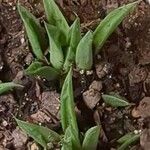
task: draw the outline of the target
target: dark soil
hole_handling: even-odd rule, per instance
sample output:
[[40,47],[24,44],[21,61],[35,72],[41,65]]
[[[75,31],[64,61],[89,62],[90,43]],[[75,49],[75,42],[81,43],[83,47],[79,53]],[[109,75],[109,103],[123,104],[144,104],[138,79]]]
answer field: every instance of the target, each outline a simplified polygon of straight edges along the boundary
[[[74,80],[77,81],[74,85],[76,108],[80,130],[83,131],[97,123],[102,125],[102,132],[98,148],[102,150],[115,150],[117,146],[116,139],[131,131],[137,132],[141,132],[140,142],[135,146],[131,147],[132,150],[149,150],[150,144],[150,6],[144,2],[141,2],[135,12],[126,18],[109,39],[103,48],[100,54],[96,57],[92,72],[84,76],[75,73]],[[12,114],[24,120],[44,125],[56,130],[60,130],[59,114],[60,100],[59,102],[60,89],[58,89],[56,85],[37,78],[32,78],[25,75],[23,71],[32,61],[34,57],[31,49],[28,43],[22,22],[16,9],[16,0],[0,0],[0,80],[3,82],[12,81],[12,80],[25,86],[24,90],[17,90],[0,96],[0,150],[20,150],[29,149],[33,150],[38,149],[38,145],[34,143],[32,139],[28,138],[16,125],[13,119]],[[89,29],[94,29],[97,24],[112,10],[124,4],[134,1],[134,0],[77,0],[57,0],[60,6],[70,23],[72,23],[75,17],[75,12],[81,19],[83,33]],[[132,107],[122,108],[116,109],[105,105],[101,97],[101,93],[108,93],[110,92],[115,92],[125,97],[130,102],[134,104]],[[37,17],[42,20],[44,17],[44,12],[41,0],[20,0],[20,2],[30,10]]]

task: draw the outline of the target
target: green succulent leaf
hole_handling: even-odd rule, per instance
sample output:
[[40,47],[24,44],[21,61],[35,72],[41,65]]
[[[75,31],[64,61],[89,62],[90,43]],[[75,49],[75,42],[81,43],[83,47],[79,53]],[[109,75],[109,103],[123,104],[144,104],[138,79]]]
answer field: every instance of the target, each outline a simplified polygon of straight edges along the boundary
[[98,54],[100,50],[106,41],[107,39],[117,27],[130,12],[134,10],[134,9],[138,3],[139,2],[134,2],[129,4],[128,4],[118,8],[119,9],[116,9],[109,13],[104,19],[104,20],[101,21],[99,25],[96,29],[94,33],[93,42],[94,45],[96,50],[95,49],[95,54]]
[[87,32],[85,36],[81,39],[77,47],[76,56],[76,63],[77,67],[81,70],[90,70],[93,64],[93,58],[92,45],[93,35],[91,31],[90,31],[88,32]]
[[100,132],[100,126],[97,126],[90,128],[86,133],[84,138],[82,146],[82,150],[96,150],[99,138]]
[[64,64],[63,69],[65,72],[65,73],[68,72],[68,71],[71,66],[73,62],[75,57],[75,53],[74,53],[72,48],[70,47],[68,47],[67,53]]
[[59,74],[59,73],[55,68],[48,66],[43,66],[43,64],[39,62],[33,62],[25,71],[27,75],[38,76],[39,76],[48,80],[53,80],[57,78]]
[[72,76],[72,68],[70,68],[70,71],[69,71],[67,76],[64,82],[61,93],[61,110],[60,108],[61,114],[61,121],[62,127],[64,131],[64,133],[69,126],[71,127],[71,129],[73,142],[75,146],[80,147],[79,137],[79,133],[78,128],[76,117],[74,109],[75,109],[74,98],[73,93]]
[[41,26],[38,20],[25,8],[19,4],[18,5],[18,10],[21,17],[25,26],[27,34],[28,37],[33,51],[35,55],[37,58],[37,59],[41,60],[45,60],[45,58],[43,54],[43,51],[46,50],[47,46],[47,41],[45,36],[45,32],[43,28]]
[[69,30],[69,26],[65,18],[61,12],[58,6],[56,5],[55,0],[43,0],[44,4],[45,11],[47,19],[49,24],[56,26],[58,29],[62,31],[62,34],[64,34],[64,39],[62,39],[64,44],[65,45],[67,41],[67,35]]
[[103,94],[102,97],[105,103],[111,106],[116,107],[123,107],[131,105],[129,104],[131,103],[129,103],[125,100],[126,99],[122,97],[117,94],[111,95]]
[[45,148],[47,147],[47,143],[54,142],[58,142],[62,139],[60,139],[60,135],[53,131],[48,128],[44,127],[34,124],[25,122],[15,118],[16,121],[19,127],[27,134],[31,137],[38,143]]
[[42,63],[38,61],[33,61],[35,62],[32,62],[30,66],[25,70],[26,74],[30,75],[34,74],[35,71],[43,66],[43,63]]
[[61,150],[72,150],[72,138],[71,127],[70,126],[66,129],[63,141]]
[[[45,24],[49,39],[50,49],[49,47],[50,57],[50,61],[54,68],[57,68],[55,69],[61,70],[63,66],[64,60],[63,52],[60,44],[58,41],[59,35],[59,30],[58,30],[58,34],[56,30],[58,29],[56,28],[54,27],[52,30],[52,26],[50,26],[46,24]],[[56,32],[56,33],[55,35],[54,32]]]
[[81,38],[80,26],[80,22],[79,18],[77,18],[72,25],[70,29],[70,30],[69,34],[70,33],[69,37],[70,35],[69,40],[69,48],[68,48],[64,64],[64,68],[65,72],[67,72],[72,64],[74,61],[75,63],[75,59],[76,49],[78,44]]
[[57,27],[53,25],[47,24],[49,23],[44,22],[45,27],[48,35],[49,36],[49,40],[50,40],[51,36],[52,38],[55,42],[56,43],[60,45],[61,43],[61,39],[62,35],[60,29]]
[[61,119],[62,127],[64,131],[70,126],[72,125],[77,132],[78,130],[78,129],[76,117],[74,109],[75,108],[74,99],[73,93],[72,76],[72,67],[68,73],[63,85],[61,93]]
[[76,136],[76,133],[74,129],[70,126],[65,130],[65,134],[62,148],[64,150],[74,150],[81,149],[81,146],[79,142],[79,137]]
[[140,135],[138,134],[139,135],[134,135],[124,142],[117,150],[127,150],[129,146],[135,143],[140,139]]
[[64,60],[64,58],[62,50],[60,46],[56,44],[54,40],[51,38],[50,43],[50,47],[49,51],[50,55],[50,61],[53,67],[59,70],[61,70],[63,66]]
[[59,73],[55,68],[48,66],[44,66],[35,71],[35,73],[36,75],[46,79],[49,81],[56,79],[58,77]]
[[117,140],[117,142],[121,144],[132,138],[134,136],[135,136],[134,132],[129,132],[131,133],[128,133],[120,138],[120,139]]
[[25,87],[23,86],[22,85],[11,82],[6,82],[8,83],[0,83],[0,94],[2,94],[11,90],[14,88],[21,88]]
[[75,52],[78,44],[81,39],[80,23],[80,19],[78,18],[77,18],[72,25],[70,29],[70,38],[69,42],[71,47],[72,47],[74,52]]

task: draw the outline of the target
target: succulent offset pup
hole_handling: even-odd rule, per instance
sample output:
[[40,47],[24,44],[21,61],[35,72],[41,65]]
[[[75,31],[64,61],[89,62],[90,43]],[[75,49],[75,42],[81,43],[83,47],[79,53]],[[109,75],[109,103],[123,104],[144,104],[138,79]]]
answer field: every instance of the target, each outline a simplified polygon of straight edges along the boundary
[[131,3],[123,6],[109,13],[100,23],[97,28],[93,31],[89,31],[81,38],[80,23],[80,19],[77,17],[72,25],[70,26],[56,4],[54,0],[43,0],[47,22],[44,23],[45,29],[40,24],[39,20],[34,17],[30,12],[19,4],[18,5],[18,10],[24,24],[28,38],[32,48],[32,50],[35,56],[35,60],[26,70],[26,74],[34,76],[40,76],[49,80],[57,79],[61,76],[67,74],[67,73],[72,65],[81,70],[87,71],[91,69],[93,64],[93,59],[94,55],[99,53],[107,39],[122,21],[130,12],[134,10],[138,2]]
[[70,68],[70,70],[64,82],[64,84],[62,88],[61,97],[61,108],[60,112],[61,116],[61,123],[64,135],[60,135],[54,131],[51,130],[45,127],[40,126],[35,124],[28,123],[17,119],[15,118],[16,121],[21,129],[31,137],[45,149],[54,149],[54,146],[57,145],[57,147],[61,147],[62,150],[78,150],[76,149],[83,150],[92,150],[96,149],[98,143],[100,131],[100,127],[99,125],[91,128],[85,133],[84,138],[82,144],[81,144],[77,122],[77,121],[74,109],[75,104],[74,103],[73,91],[72,80],[72,68]]
[[[66,78],[63,85],[61,93],[61,123],[63,132],[63,136],[45,127],[40,126],[35,124],[31,124],[17,119],[16,120],[20,128],[30,136],[45,149],[53,149],[54,145],[60,145],[62,150],[96,150],[99,139],[100,131],[100,125],[91,128],[86,132],[82,141],[81,141],[75,113],[74,108],[75,107],[73,94],[72,75],[72,66],[74,66],[80,70],[86,71],[91,69],[93,65],[93,59],[94,55],[98,54],[103,46],[107,39],[111,34],[128,14],[135,8],[138,2],[131,3],[123,6],[115,10],[110,13],[102,20],[98,26],[95,31],[89,31],[81,38],[80,23],[80,19],[77,17],[73,24],[70,26],[56,4],[54,0],[43,0],[47,22],[44,23],[45,28],[41,27],[39,20],[34,17],[30,12],[19,4],[18,5],[18,10],[24,24],[28,38],[35,56],[35,61],[25,70],[28,75],[36,76],[40,76],[49,80],[59,79],[59,77],[67,74]],[[121,101],[121,98],[117,96],[115,98],[111,96],[107,95],[103,95],[104,100],[110,104],[116,106],[116,104],[112,103],[111,99],[117,100],[117,107],[122,106],[128,106],[129,104],[125,101]],[[52,147],[49,147],[50,144]]]

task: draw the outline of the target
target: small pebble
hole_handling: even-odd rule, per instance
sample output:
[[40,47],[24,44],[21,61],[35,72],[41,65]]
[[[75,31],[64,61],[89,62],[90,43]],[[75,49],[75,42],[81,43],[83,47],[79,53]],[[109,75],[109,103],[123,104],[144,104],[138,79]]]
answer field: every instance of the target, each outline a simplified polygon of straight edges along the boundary
[[81,70],[80,73],[82,76],[84,74],[84,70]]
[[86,71],[86,75],[92,75],[93,74],[93,70],[89,71]]
[[138,130],[134,130],[134,134],[139,134],[139,131]]
[[20,42],[21,40],[21,44],[22,44],[26,41],[25,40],[24,38],[21,38]]

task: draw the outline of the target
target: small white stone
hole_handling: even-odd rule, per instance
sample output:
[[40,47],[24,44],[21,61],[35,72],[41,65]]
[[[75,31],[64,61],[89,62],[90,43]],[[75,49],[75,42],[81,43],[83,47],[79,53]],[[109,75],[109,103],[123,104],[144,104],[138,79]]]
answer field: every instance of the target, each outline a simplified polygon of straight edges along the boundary
[[83,75],[84,74],[84,70],[80,70],[80,74]]
[[0,66],[0,70],[4,69],[3,68],[3,66]]
[[139,130],[140,135],[142,131],[143,130]]
[[56,107],[57,110],[59,110],[59,107]]
[[8,124],[7,121],[4,120],[2,123],[5,128]]
[[138,130],[134,130],[134,134],[139,134],[139,131]]
[[44,83],[46,80],[44,77],[43,79]]
[[109,75],[108,78],[111,79],[112,77],[112,75]]
[[15,6],[11,9],[16,10],[16,7]]
[[104,103],[102,103],[102,107],[105,107],[107,105]]
[[118,84],[117,82],[116,87],[118,87],[119,89],[120,85],[119,82]]
[[11,6],[14,4],[11,2],[8,4]]
[[29,98],[26,98],[26,101],[29,101]]
[[24,38],[21,38],[20,42],[21,40],[21,44],[22,44],[26,41],[25,40]]
[[93,70],[89,71],[86,71],[86,75],[92,75],[93,74]]

